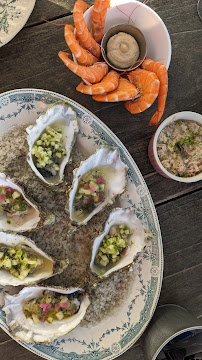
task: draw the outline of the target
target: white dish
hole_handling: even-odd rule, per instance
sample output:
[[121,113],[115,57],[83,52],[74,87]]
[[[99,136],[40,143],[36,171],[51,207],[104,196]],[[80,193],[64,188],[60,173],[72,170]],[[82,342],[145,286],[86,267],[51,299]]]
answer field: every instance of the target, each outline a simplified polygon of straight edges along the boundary
[[[133,159],[120,141],[105,124],[100,121],[95,115],[74,101],[64,96],[49,91],[33,89],[22,89],[8,92],[0,95],[0,137],[9,129],[28,122],[34,123],[39,116],[46,111],[49,106],[57,101],[67,101],[76,111],[80,126],[77,145],[86,157],[93,153],[101,143],[106,143],[119,148],[122,160],[129,168],[127,175],[127,187],[125,192],[119,199],[119,206],[133,208],[142,224],[152,232],[153,238],[147,245],[145,251],[137,259],[134,274],[134,282],[123,305],[119,308],[118,312],[104,319],[96,325],[87,328],[79,326],[66,336],[55,339],[52,343],[43,345],[19,343],[36,354],[50,360],[87,360],[95,358],[99,360],[111,360],[120,355],[136,342],[143,332],[151,319],[159,298],[163,273],[163,249],[158,219],[154,205],[147,187],[143,178]],[[5,322],[5,316],[0,306],[0,326],[11,336]],[[3,290],[12,291],[10,287],[0,289],[1,296]],[[3,299],[0,295],[0,305]]]
[[35,3],[36,0],[15,0],[11,1],[3,0],[0,4],[0,47],[4,45],[14,38],[13,37],[23,28],[23,27],[27,21],[34,7]]
[[162,175],[173,180],[186,183],[196,182],[197,181],[202,180],[202,173],[197,174],[196,176],[190,177],[180,177],[172,174],[164,168],[158,156],[157,149],[157,143],[160,132],[168,125],[178,120],[192,120],[197,122],[201,124],[202,126],[202,115],[194,112],[188,111],[182,111],[184,112],[179,112],[174,114],[170,116],[162,122],[151,139],[149,145],[149,150],[148,150],[150,161],[152,165],[155,169],[158,172]]
[[[164,23],[157,13],[148,6],[144,4],[137,1],[128,2],[128,0],[111,0],[111,8],[108,9],[105,22],[105,27],[104,32],[108,31],[112,26],[123,23],[132,25],[138,28],[142,32],[144,36],[146,41],[147,51],[147,56],[153,60],[163,63],[168,70],[170,64],[171,56],[171,42],[169,34],[167,29]],[[84,17],[86,23],[88,28],[91,29],[91,17],[92,7],[85,12]]]

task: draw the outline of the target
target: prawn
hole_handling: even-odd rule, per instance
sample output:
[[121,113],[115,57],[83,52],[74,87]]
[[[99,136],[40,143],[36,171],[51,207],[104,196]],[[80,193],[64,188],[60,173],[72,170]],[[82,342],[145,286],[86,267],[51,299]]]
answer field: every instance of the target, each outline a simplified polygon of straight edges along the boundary
[[66,24],[64,30],[64,34],[66,43],[78,62],[83,65],[89,66],[94,64],[94,63],[98,61],[98,59],[89,52],[80,46],[79,42],[76,39],[74,35],[74,28],[72,25]]
[[159,81],[157,75],[152,72],[138,68],[131,72],[130,72],[128,76],[130,81],[138,88],[140,95],[140,97],[134,101],[126,101],[124,105],[125,105],[126,109],[133,114],[136,114],[142,112],[151,106],[157,97],[158,95],[160,82]]
[[73,72],[77,75],[88,81],[92,83],[96,83],[102,80],[105,75],[107,74],[108,70],[108,65],[104,62],[98,62],[93,65],[88,67],[86,66],[79,65],[75,63],[71,60],[69,58],[70,54],[66,53],[67,52],[59,51],[58,55],[65,65]]
[[166,67],[161,63],[160,62],[156,62],[148,58],[146,58],[141,65],[142,68],[146,70],[154,72],[157,76],[160,82],[160,85],[158,99],[158,109],[154,114],[150,120],[149,125],[153,125],[156,124],[156,127],[157,126],[163,114],[165,108],[168,89],[168,75]]
[[107,10],[110,6],[110,0],[95,0],[94,5],[92,9],[92,29],[93,37],[96,41],[97,43],[101,43],[102,38],[104,34],[105,21]]
[[93,99],[97,101],[106,102],[117,102],[121,101],[128,100],[135,97],[138,93],[138,92],[137,88],[126,79],[121,77],[120,76],[119,83],[117,89],[105,95],[97,95],[93,96]]
[[88,29],[84,19],[83,14],[89,6],[90,5],[86,4],[83,0],[77,0],[74,6],[73,11],[73,17],[77,35],[79,39],[85,48],[86,49],[92,53],[96,58],[100,59],[101,55],[101,50],[100,46],[93,38]]
[[119,79],[119,74],[116,72],[112,70],[103,78],[104,79],[100,82],[92,85],[86,85],[82,82],[77,86],[76,90],[82,93],[88,94],[91,95],[97,95],[106,93],[110,92],[114,90],[118,87]]

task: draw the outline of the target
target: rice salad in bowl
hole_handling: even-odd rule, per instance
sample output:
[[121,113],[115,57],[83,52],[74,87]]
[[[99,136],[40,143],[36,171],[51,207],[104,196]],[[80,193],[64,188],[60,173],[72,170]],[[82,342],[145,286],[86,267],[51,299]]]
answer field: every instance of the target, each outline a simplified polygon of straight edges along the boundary
[[184,111],[172,115],[163,121],[152,138],[149,145],[149,156],[151,163],[158,173],[164,176],[177,181],[189,183],[198,181],[202,179],[202,115],[188,111]]

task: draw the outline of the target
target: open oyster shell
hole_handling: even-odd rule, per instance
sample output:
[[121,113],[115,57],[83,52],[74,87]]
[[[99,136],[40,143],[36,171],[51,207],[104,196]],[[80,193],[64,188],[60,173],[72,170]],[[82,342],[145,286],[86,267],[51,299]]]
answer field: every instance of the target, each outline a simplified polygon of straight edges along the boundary
[[[39,178],[47,184],[51,186],[57,185],[63,181],[63,177],[64,169],[66,165],[69,161],[71,152],[76,139],[77,134],[79,129],[76,113],[72,108],[67,102],[57,102],[49,108],[45,114],[41,116],[36,120],[36,124],[29,126],[26,130],[28,134],[27,141],[28,141],[29,149],[27,160],[32,169]],[[62,130],[62,143],[67,155],[61,157],[59,164],[59,170],[56,175],[50,176],[43,176],[36,166],[34,161],[34,157],[31,153],[33,147],[36,141],[39,137],[45,130],[48,125],[55,129],[60,127]]]
[[37,205],[36,205],[34,201],[26,196],[22,185],[18,183],[18,181],[14,179],[9,178],[4,174],[0,172],[0,187],[9,188],[15,190],[21,194],[23,199],[25,200],[28,206],[26,211],[17,211],[14,213],[10,213],[8,208],[4,208],[4,203],[5,202],[1,201],[0,206],[0,231],[23,232],[30,231],[39,227],[43,225],[52,225],[55,221],[55,216],[48,211],[42,209]]
[[[79,168],[74,170],[74,177],[72,187],[68,194],[68,205],[70,217],[72,224],[77,226],[86,224],[92,217],[100,211],[104,209],[107,204],[112,204],[116,196],[120,194],[125,191],[126,185],[126,175],[128,168],[126,164],[121,161],[120,154],[118,149],[114,147],[106,145],[101,145],[96,152],[92,155],[86,160],[82,162]],[[104,200],[98,203],[91,212],[88,213],[83,216],[81,208],[81,214],[77,215],[74,204],[75,198],[80,180],[84,174],[94,169],[101,169],[105,177],[106,183]]]
[[48,278],[60,273],[68,266],[68,259],[62,260],[55,260],[40,249],[38,248],[32,240],[26,237],[19,235],[0,232],[0,249],[10,247],[12,248],[17,246],[21,248],[28,253],[38,257],[43,260],[43,263],[37,267],[34,271],[29,273],[27,277],[23,280],[13,276],[10,272],[4,269],[0,268],[0,285],[4,286],[9,285],[14,286],[18,286],[22,285],[26,286],[31,285]]
[[[17,340],[21,340],[27,343],[31,342],[40,343],[48,343],[58,337],[66,334],[73,330],[80,323],[84,316],[90,303],[89,297],[83,290],[78,288],[64,289],[49,287],[29,287],[25,288],[16,295],[12,296],[5,294],[5,303],[3,310],[6,314],[6,321],[10,330]],[[53,321],[52,323],[44,322],[34,323],[31,318],[26,318],[23,311],[23,305],[30,300],[43,297],[46,291],[67,295],[73,294],[79,299],[80,305],[78,312],[71,316],[65,319]]]
[[[110,214],[105,224],[104,230],[102,234],[95,239],[93,244],[91,261],[90,266],[92,272],[100,278],[104,278],[108,277],[112,273],[122,269],[131,265],[133,261],[137,256],[145,247],[148,236],[140,221],[137,217],[134,212],[131,208],[124,208],[126,209],[119,208],[115,208]],[[121,255],[119,261],[113,264],[109,264],[105,267],[96,264],[95,258],[99,248],[100,247],[105,236],[109,234],[111,227],[115,225],[121,225],[123,224],[129,227],[131,235],[130,236],[130,241],[131,245],[126,248]]]

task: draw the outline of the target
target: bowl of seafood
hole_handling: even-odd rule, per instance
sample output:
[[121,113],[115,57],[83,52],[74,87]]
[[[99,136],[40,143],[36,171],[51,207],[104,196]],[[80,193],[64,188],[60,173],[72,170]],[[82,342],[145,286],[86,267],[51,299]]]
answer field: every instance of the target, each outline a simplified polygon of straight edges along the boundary
[[172,115],[162,122],[150,141],[148,152],[151,164],[160,174],[168,178],[181,182],[189,183],[198,181],[202,179],[202,167],[201,163],[202,151],[202,115],[198,113],[187,111],[183,111]]
[[131,25],[125,24],[119,24],[114,26],[108,31],[104,35],[101,42],[101,50],[103,58],[108,65],[113,69],[120,71],[131,71],[140,66],[145,58],[146,54],[146,43],[143,35],[141,31],[137,28]]
[[[168,87],[168,79],[167,70],[169,66],[171,57],[171,44],[169,34],[164,23],[158,15],[150,8],[144,4],[138,1],[128,2],[124,0],[111,1],[107,0],[101,2],[97,0],[91,7],[81,0],[76,0],[73,11],[74,26],[66,24],[64,31],[65,40],[72,54],[74,62],[70,58],[70,53],[59,51],[59,57],[68,68],[83,80],[76,87],[77,91],[88,95],[92,95],[93,100],[101,102],[124,102],[125,109],[132,114],[138,114],[148,109],[155,101],[158,96],[158,109],[152,117],[149,123],[151,125],[158,124],[162,117],[166,102],[166,98]],[[113,34],[108,41],[108,34],[115,31],[117,24],[124,24],[124,31],[121,31],[117,34]],[[112,51],[106,50],[105,43],[110,45]],[[117,60],[117,49],[121,48],[121,56],[119,50],[118,63]],[[117,37],[121,37],[121,46],[117,41]],[[123,64],[122,60],[126,55],[127,61]],[[137,62],[138,67],[134,69],[133,64]],[[144,59],[147,47],[147,54],[148,58]],[[131,53],[131,44],[132,46],[132,56]],[[140,59],[144,61],[136,61]],[[107,51],[107,58],[105,53]]]
[[[140,337],[151,318],[157,304],[161,288],[163,269],[163,256],[161,235],[155,208],[144,180],[131,157],[117,137],[93,114],[78,104],[64,96],[44,90],[24,89],[0,94],[1,116],[4,120],[0,130],[0,250],[0,326],[11,336],[31,351],[47,359],[63,359],[64,355],[76,359],[90,358],[95,354],[101,359],[112,359],[124,352]],[[95,349],[92,343],[97,344]]]

